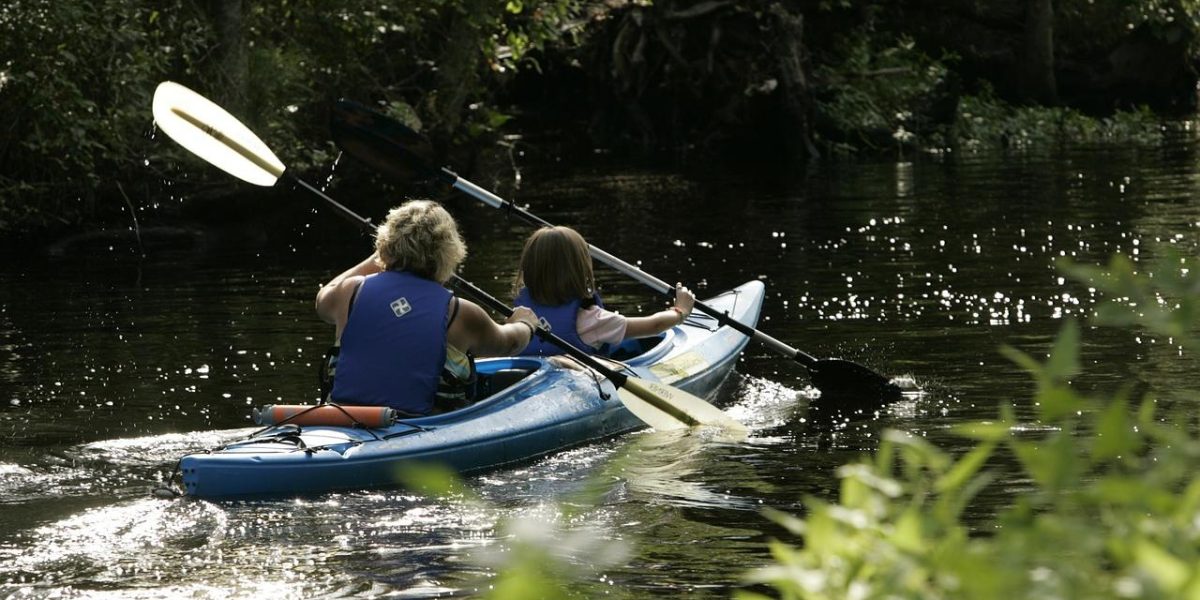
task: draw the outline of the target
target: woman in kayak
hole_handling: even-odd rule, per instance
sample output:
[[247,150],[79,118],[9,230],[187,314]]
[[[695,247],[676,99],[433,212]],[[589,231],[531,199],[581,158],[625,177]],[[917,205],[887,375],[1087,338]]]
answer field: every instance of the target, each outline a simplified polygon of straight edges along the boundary
[[[653,336],[682,323],[691,313],[695,300],[694,296],[687,288],[677,283],[674,305],[669,309],[638,317],[626,317],[604,308],[596,288],[588,244],[580,234],[570,227],[542,227],[533,233],[525,243],[514,288],[516,292],[515,306],[530,307],[549,327],[551,331],[582,350],[591,353],[606,352],[626,339]],[[535,337],[521,353],[528,355],[552,355],[563,353],[560,349]]]
[[478,304],[456,297],[444,287],[466,255],[466,246],[452,217],[438,203],[418,199],[392,209],[376,233],[375,253],[331,280],[316,293],[316,311],[323,320],[335,326],[336,371],[330,395],[333,401],[344,404],[389,406],[409,415],[424,415],[434,411],[434,398],[442,394],[461,395],[474,380],[474,357],[515,355],[528,344],[539,321],[529,308],[519,308],[500,326]]

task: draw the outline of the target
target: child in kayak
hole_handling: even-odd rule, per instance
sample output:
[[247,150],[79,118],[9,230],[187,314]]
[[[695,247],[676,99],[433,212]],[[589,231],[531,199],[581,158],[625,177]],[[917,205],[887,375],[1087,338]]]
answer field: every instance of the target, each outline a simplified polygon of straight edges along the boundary
[[457,298],[445,286],[467,253],[454,219],[436,202],[417,200],[393,209],[377,230],[374,254],[326,283],[317,293],[316,307],[319,317],[335,326],[336,368],[329,397],[342,404],[388,406],[408,415],[425,415],[434,410],[434,400],[450,388],[461,388],[474,380],[474,357],[513,355],[525,347],[539,321],[528,308],[519,308],[500,326],[480,307],[469,300]]
[[[670,308],[647,316],[627,317],[605,309],[597,292],[588,244],[580,234],[570,227],[542,227],[534,232],[525,243],[514,288],[516,295],[514,305],[531,308],[552,332],[580,349],[593,354],[606,352],[626,339],[653,336],[682,323],[691,313],[695,300],[694,295],[684,286],[677,284],[674,305]],[[560,349],[535,337],[521,353],[525,355],[553,355],[563,353]]]

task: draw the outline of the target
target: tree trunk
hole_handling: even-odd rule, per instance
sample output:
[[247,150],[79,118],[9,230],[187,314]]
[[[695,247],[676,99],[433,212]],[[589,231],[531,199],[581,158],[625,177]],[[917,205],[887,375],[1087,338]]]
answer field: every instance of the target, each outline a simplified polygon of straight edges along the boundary
[[1054,21],[1053,0],[1026,0],[1024,59],[1019,68],[1022,73],[1021,82],[1023,96],[1027,99],[1045,104],[1056,104],[1058,100],[1055,74],[1054,45],[1053,37]]
[[811,92],[804,68],[803,15],[791,13],[780,4],[772,4],[770,9],[777,19],[777,25],[772,43],[775,49],[783,98],[782,103],[787,130],[784,134],[790,153],[798,157],[817,158],[819,153],[811,138]]
[[449,136],[457,133],[465,119],[468,101],[482,92],[480,81],[489,58],[480,51],[482,36],[487,35],[485,24],[489,22],[497,12],[503,10],[504,4],[493,0],[470,0],[463,3],[462,13],[455,13],[437,60],[436,85],[431,119],[433,127],[439,129]]
[[216,95],[220,103],[227,107],[235,114],[244,114],[248,96],[248,56],[244,31],[243,0],[208,0],[208,13],[216,33],[217,42],[213,51],[214,61],[212,70],[218,91]]

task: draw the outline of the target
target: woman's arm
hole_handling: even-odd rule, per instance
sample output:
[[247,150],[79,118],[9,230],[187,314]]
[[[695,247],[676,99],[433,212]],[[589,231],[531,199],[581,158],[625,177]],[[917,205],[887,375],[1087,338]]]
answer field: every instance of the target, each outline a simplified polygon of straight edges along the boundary
[[318,290],[315,301],[316,312],[321,319],[336,326],[338,336],[346,321],[350,299],[363,277],[381,271],[376,253],[361,262],[333,278]]
[[494,356],[511,356],[523,350],[531,341],[534,329],[538,323],[536,315],[527,307],[516,307],[504,324],[497,324],[479,305],[464,299],[460,299],[459,313],[447,333],[447,342],[459,349],[479,357]]

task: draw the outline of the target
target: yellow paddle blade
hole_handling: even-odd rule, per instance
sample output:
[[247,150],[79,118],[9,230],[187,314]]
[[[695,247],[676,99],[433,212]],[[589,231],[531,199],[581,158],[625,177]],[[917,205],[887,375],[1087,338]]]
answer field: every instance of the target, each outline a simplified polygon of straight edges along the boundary
[[655,429],[662,431],[699,426],[709,426],[721,428],[744,435],[746,431],[745,426],[711,404],[702,399],[684,391],[665,384],[629,377],[618,391],[619,396],[624,405],[637,417]]
[[155,92],[152,109],[154,119],[161,130],[186,149],[228,173],[252,184],[269,187],[274,185],[286,168],[263,141],[237,119],[213,102],[184,86],[168,81],[160,83]]

